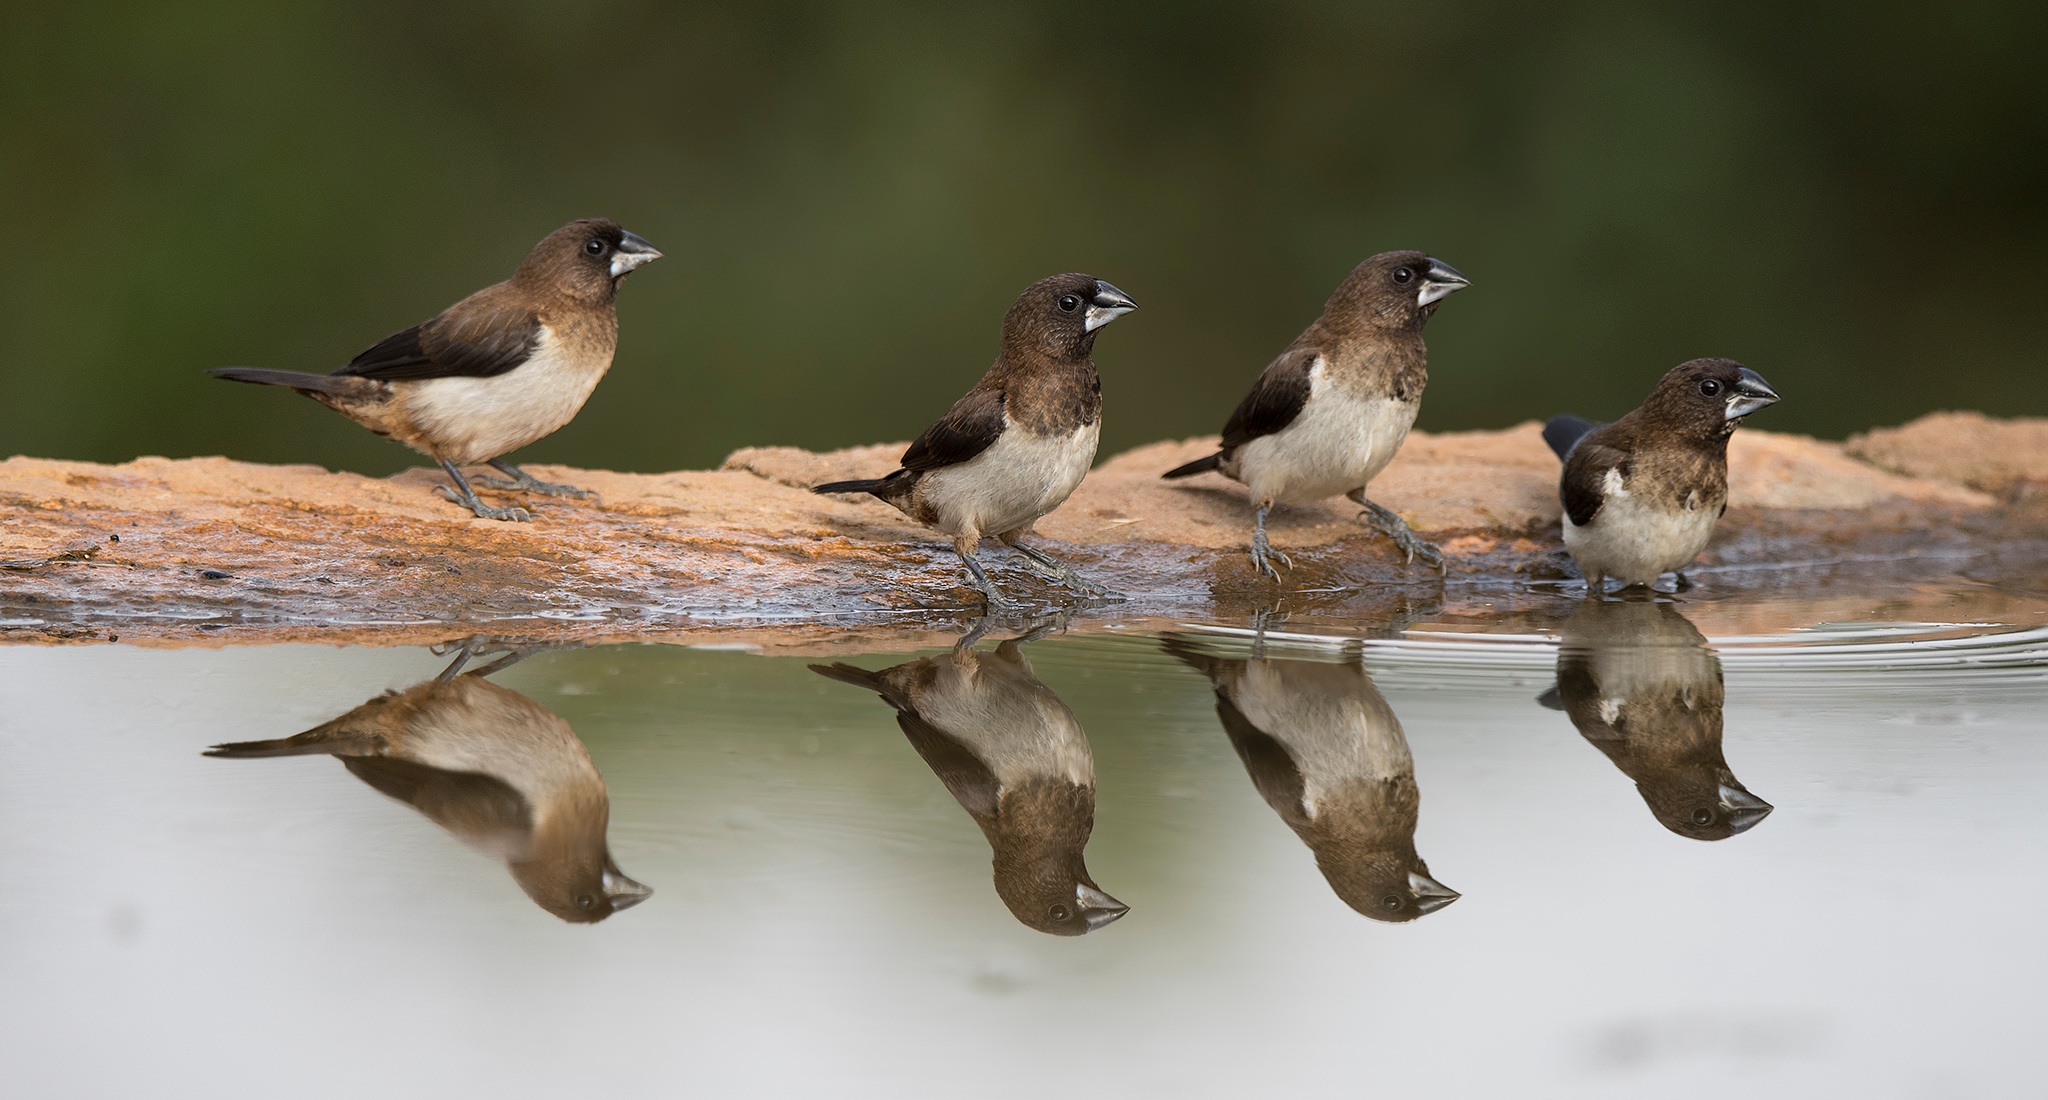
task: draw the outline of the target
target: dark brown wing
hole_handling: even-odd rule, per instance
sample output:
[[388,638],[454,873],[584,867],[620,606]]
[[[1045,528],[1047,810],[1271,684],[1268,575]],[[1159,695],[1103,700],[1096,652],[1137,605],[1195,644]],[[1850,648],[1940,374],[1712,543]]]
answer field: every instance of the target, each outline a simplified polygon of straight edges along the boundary
[[1004,397],[1000,389],[976,387],[958,400],[941,419],[926,429],[906,451],[901,461],[905,469],[916,471],[931,470],[966,462],[989,448],[1004,431]]
[[531,309],[504,298],[495,287],[464,300],[437,317],[384,339],[332,373],[390,381],[462,376],[489,377],[505,373],[524,363],[538,345],[542,329],[538,315]]
[[1217,711],[1225,731],[1262,798],[1293,829],[1305,828],[1310,822],[1305,802],[1306,784],[1298,765],[1282,743],[1254,725],[1223,693],[1217,692]]
[[1571,450],[1560,481],[1560,493],[1565,512],[1575,526],[1584,526],[1592,520],[1604,503],[1603,483],[1609,470],[1619,470],[1625,480],[1632,472],[1629,455],[1622,450],[1586,439]]
[[1293,422],[1305,406],[1311,391],[1310,370],[1318,356],[1313,349],[1302,348],[1286,351],[1264,370],[1252,390],[1235,410],[1224,428],[1221,445],[1226,450],[1240,446],[1254,439],[1280,431]]

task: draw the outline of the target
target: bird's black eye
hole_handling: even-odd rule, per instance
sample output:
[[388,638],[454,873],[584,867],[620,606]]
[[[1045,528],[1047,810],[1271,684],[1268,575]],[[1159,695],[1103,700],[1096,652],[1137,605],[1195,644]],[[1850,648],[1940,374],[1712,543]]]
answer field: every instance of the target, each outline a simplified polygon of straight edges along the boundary
[[1412,281],[1414,274],[1413,269],[1403,266],[1395,269],[1392,273],[1393,280],[1398,284],[1404,285]]
[[579,909],[588,910],[594,907],[596,903],[596,899],[593,895],[585,893],[577,896],[576,903]]
[[587,241],[584,247],[586,253],[593,256],[602,256],[606,250],[607,244],[601,239],[594,238]]
[[1075,294],[1062,295],[1058,302],[1058,306],[1061,311],[1067,313],[1073,313],[1079,308],[1080,300]]
[[1694,825],[1705,826],[1713,822],[1714,815],[1710,809],[1702,807],[1694,810],[1691,816]]
[[1721,391],[1721,383],[1713,379],[1703,379],[1698,386],[1699,391],[1702,395],[1710,397],[1716,396]]
[[1382,900],[1381,904],[1383,908],[1389,911],[1396,911],[1402,908],[1403,903],[1401,898],[1397,895],[1387,895]]
[[1065,921],[1069,919],[1071,915],[1071,910],[1065,905],[1056,903],[1050,907],[1049,913],[1053,920],[1058,921]]

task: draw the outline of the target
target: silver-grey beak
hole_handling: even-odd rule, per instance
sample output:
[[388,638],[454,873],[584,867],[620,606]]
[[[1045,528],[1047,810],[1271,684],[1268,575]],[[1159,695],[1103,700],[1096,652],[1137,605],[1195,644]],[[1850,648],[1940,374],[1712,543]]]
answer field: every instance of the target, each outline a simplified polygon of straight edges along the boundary
[[1425,915],[1440,909],[1458,899],[1461,895],[1426,875],[1411,871],[1408,875],[1408,882],[1411,892],[1416,896],[1415,905],[1420,913]]
[[1129,911],[1128,907],[1104,892],[1084,883],[1077,887],[1077,897],[1085,924],[1091,932],[1116,921]]
[[1084,314],[1084,330],[1092,332],[1121,316],[1138,308],[1134,300],[1113,285],[1103,280],[1096,280],[1096,289]]
[[623,232],[621,241],[614,253],[610,268],[610,275],[615,278],[621,277],[640,266],[660,258],[663,254],[648,241],[630,232]]
[[651,888],[630,879],[613,867],[607,867],[602,874],[601,885],[614,911],[627,909],[647,899],[653,892]]
[[1760,375],[1744,366],[1739,372],[1739,380],[1726,399],[1725,420],[1731,421],[1739,419],[1779,401],[1779,395]]
[[1426,306],[1470,285],[1470,280],[1455,269],[1431,256],[1417,298],[1417,306]]
[[1745,831],[1761,821],[1773,811],[1773,806],[1745,790],[1721,783],[1718,788],[1719,804],[1725,812],[1732,831],[1738,833]]

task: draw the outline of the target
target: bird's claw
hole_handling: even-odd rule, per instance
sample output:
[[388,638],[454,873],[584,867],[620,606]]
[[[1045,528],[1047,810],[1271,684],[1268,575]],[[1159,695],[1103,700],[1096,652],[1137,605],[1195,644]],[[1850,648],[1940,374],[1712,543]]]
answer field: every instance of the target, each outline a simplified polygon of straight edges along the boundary
[[477,476],[472,479],[474,483],[495,489],[515,491],[526,491],[548,496],[584,500],[601,500],[596,492],[564,484],[546,482],[530,477],[523,479]]
[[468,501],[448,487],[439,485],[439,490],[444,497],[450,501],[471,509],[477,518],[516,522],[528,522],[534,517],[527,509],[515,506],[502,508],[490,506],[478,501]]

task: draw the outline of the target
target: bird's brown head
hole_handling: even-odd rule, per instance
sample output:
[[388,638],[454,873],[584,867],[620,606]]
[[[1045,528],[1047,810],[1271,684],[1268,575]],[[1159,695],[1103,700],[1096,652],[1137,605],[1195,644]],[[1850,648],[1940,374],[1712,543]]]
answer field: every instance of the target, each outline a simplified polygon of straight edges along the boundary
[[1137,304],[1115,286],[1087,274],[1069,273],[1045,278],[1027,287],[1004,317],[1003,348],[1006,358],[1049,359],[1058,362],[1079,362],[1089,358],[1096,333],[1109,322],[1137,308]]
[[1760,375],[1732,359],[1704,358],[1687,361],[1668,371],[1643,404],[1640,416],[1650,428],[1704,441],[1725,439],[1748,415],[1779,401],[1779,395]]
[[652,889],[625,876],[605,849],[600,846],[594,850],[544,851],[529,859],[512,861],[507,865],[517,883],[537,905],[562,920],[573,923],[596,923],[643,901],[653,893]]
[[1071,860],[1041,858],[1026,862],[997,858],[994,877],[997,894],[1021,924],[1043,933],[1062,936],[1081,936],[1112,923],[1127,913],[1129,908],[1094,885],[1076,854]]
[[1380,253],[1360,263],[1342,282],[1325,307],[1325,321],[1338,326],[1386,332],[1419,331],[1443,298],[1471,284],[1458,270],[1420,251],[1405,250]]
[[633,270],[663,255],[651,244],[606,218],[576,220],[549,234],[530,251],[514,276],[514,282],[533,292],[561,295],[586,304],[599,305],[611,302],[619,282]]

